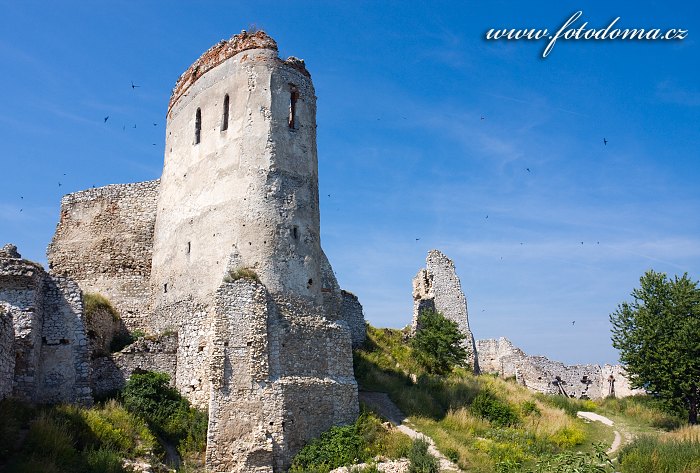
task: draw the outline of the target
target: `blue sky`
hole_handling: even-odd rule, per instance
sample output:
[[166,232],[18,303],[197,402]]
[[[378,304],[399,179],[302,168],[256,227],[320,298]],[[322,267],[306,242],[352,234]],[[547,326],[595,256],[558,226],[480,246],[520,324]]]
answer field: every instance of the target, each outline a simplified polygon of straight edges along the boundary
[[[505,336],[529,353],[545,355],[566,362],[615,362],[618,356],[610,344],[608,315],[626,298],[647,269],[700,278],[700,94],[699,7],[690,2],[240,2],[109,1],[71,2],[0,1],[0,60],[0,142],[0,243],[15,242],[25,257],[45,263],[45,250],[57,223],[61,195],[90,187],[158,178],[162,169],[165,113],[170,92],[180,74],[209,47],[254,23],[278,41],[282,58],[292,54],[305,59],[318,95],[318,142],[323,245],[343,287],[358,294],[372,325],[402,327],[412,319],[411,279],[423,265],[428,249],[439,248],[454,260],[468,300],[471,326],[477,338]],[[546,59],[540,57],[546,41],[484,41],[489,28],[547,28],[554,31],[579,9],[590,27],[602,28],[619,15],[618,27],[681,28],[690,31],[683,41],[559,41]]]

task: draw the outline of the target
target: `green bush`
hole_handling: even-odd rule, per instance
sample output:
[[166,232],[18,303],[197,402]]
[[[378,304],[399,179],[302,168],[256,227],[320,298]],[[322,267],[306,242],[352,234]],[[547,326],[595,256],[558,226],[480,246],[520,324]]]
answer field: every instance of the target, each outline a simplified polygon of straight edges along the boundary
[[466,361],[467,352],[463,345],[466,336],[461,333],[456,323],[446,318],[440,313],[426,309],[419,315],[418,324],[418,329],[411,343],[416,359],[429,373],[440,374],[448,374],[454,366],[462,365]]
[[200,454],[204,452],[206,445],[206,435],[208,419],[207,414],[191,407],[188,401],[184,398],[173,388],[169,386],[169,374],[155,372],[133,373],[121,394],[126,409],[142,417],[154,431],[176,445],[181,456],[186,457],[192,454]]
[[340,427],[333,427],[308,444],[297,454],[293,460],[290,472],[294,473],[309,472],[323,473],[342,466],[346,466],[371,460],[375,456],[380,455],[390,458],[398,458],[407,456],[411,448],[411,441],[409,437],[397,431],[387,431],[382,424],[381,419],[375,414],[365,409],[354,424]]
[[622,473],[688,473],[700,471],[700,442],[670,440],[664,441],[657,438],[643,436],[636,439],[631,443],[622,448],[618,455],[619,469]]
[[474,399],[470,407],[470,411],[475,415],[490,421],[493,425],[505,427],[506,426],[515,426],[520,423],[520,419],[515,410],[507,403],[499,399],[487,391],[483,391]]
[[408,456],[410,463],[408,473],[439,473],[439,464],[436,458],[428,452],[429,444],[424,438],[420,437],[414,440]]

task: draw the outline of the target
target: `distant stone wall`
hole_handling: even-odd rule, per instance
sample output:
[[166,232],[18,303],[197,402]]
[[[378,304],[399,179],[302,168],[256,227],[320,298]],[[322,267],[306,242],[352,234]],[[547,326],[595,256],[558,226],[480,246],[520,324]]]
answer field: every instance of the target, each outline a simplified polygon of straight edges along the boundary
[[516,376],[515,365],[515,361],[519,361],[527,356],[523,351],[516,347],[505,337],[497,339],[476,340],[476,347],[478,355],[480,369],[482,373],[497,373],[505,378]]
[[81,291],[77,284],[67,278],[55,277],[46,273],[40,265],[23,259],[15,252],[0,251],[0,303],[12,322],[14,367],[12,386],[12,396],[32,402],[46,403],[69,402],[90,404],[92,400],[89,379],[90,374],[88,344],[85,331]]
[[342,292],[343,300],[341,311],[341,317],[348,325],[351,335],[353,348],[359,347],[364,343],[366,336],[366,329],[363,308],[357,296],[347,291],[343,290]]
[[426,257],[426,269],[421,269],[413,280],[413,289],[414,309],[412,327],[414,332],[419,329],[418,319],[421,312],[427,309],[436,310],[448,319],[456,322],[460,330],[466,337],[464,345],[468,353],[467,363],[476,374],[480,371],[474,338],[469,326],[466,296],[462,291],[461,284],[452,261],[438,250],[431,250]]
[[122,389],[132,373],[140,371],[150,371],[166,373],[171,377],[171,386],[175,385],[177,361],[178,338],[176,333],[154,337],[140,338],[132,344],[126,347],[122,351],[106,356],[97,357],[93,361],[92,386],[95,396],[103,396]]
[[606,365],[602,366],[594,364],[580,365],[566,365],[560,362],[550,360],[543,356],[529,356],[505,338],[478,340],[476,344],[480,365],[483,372],[497,373],[504,378],[515,377],[517,382],[534,391],[550,394],[559,394],[571,397],[596,399],[613,395],[620,397],[644,393],[645,391],[631,388],[624,369],[618,365]]
[[150,281],[153,233],[156,216],[159,180],[139,183],[114,185],[82,191],[64,196],[61,202],[60,220],[47,252],[49,264],[52,274],[69,277],[77,282],[83,291],[100,293],[109,299],[129,329],[144,328],[144,319],[150,307],[151,294]]
[[308,441],[334,425],[352,423],[358,414],[357,385],[353,376],[350,335],[346,323],[325,320],[322,307],[315,308],[299,300],[278,295],[273,298],[261,284],[248,280],[241,280],[223,284],[217,294],[214,346],[211,361],[211,393],[207,451],[207,468],[214,472],[286,471],[294,454]]

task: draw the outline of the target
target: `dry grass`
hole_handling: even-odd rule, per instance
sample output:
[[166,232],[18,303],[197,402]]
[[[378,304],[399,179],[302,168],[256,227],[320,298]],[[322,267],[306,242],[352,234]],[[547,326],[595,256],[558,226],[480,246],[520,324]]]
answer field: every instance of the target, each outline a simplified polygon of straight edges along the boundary
[[663,441],[682,441],[694,443],[700,443],[700,425],[688,425],[678,429],[664,434],[659,437]]

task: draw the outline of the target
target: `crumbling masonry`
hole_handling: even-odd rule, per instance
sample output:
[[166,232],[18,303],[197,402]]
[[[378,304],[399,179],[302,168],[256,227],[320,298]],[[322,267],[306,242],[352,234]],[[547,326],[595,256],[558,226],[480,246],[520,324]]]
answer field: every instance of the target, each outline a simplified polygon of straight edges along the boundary
[[[175,386],[196,405],[210,410],[206,460],[210,472],[282,472],[305,442],[334,425],[350,423],[358,416],[357,385],[353,377],[351,345],[361,343],[365,332],[362,308],[354,295],[341,290],[321,246],[316,139],[316,99],[311,79],[302,59],[279,59],[275,41],[263,32],[241,33],[205,52],[177,81],[168,106],[164,168],[160,180],[92,189],[64,196],[57,230],[48,250],[50,273],[14,255],[0,254],[0,374],[0,397],[19,393],[30,400],[90,402],[91,391],[100,394],[120,387],[135,368],[170,372]],[[142,329],[152,335],[111,356],[103,348],[111,334],[94,334],[111,325],[105,318],[85,329],[80,289],[105,295],[119,312],[124,329]],[[257,279],[239,277],[241,269],[252,270]]]
[[479,373],[479,364],[473,335],[469,327],[467,300],[462,290],[460,281],[456,273],[453,261],[438,250],[430,250],[426,259],[426,268],[419,270],[413,281],[413,294],[414,306],[412,328],[414,332],[419,328],[419,317],[421,312],[425,310],[437,311],[450,320],[456,323],[459,329],[465,336],[464,345],[468,354],[467,363],[474,373]]

